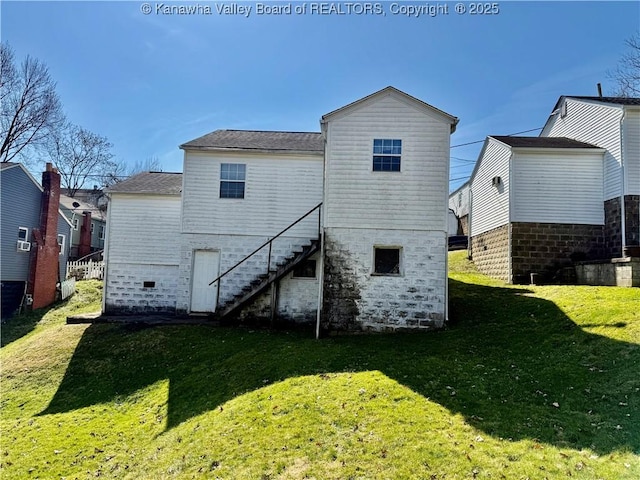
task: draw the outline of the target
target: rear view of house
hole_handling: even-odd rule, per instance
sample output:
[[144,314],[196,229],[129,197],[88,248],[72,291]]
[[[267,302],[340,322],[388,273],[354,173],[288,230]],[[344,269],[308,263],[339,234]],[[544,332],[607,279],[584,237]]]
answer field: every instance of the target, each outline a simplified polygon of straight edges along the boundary
[[[105,312],[153,311],[151,302],[160,287],[169,286],[161,307],[181,314],[214,316],[220,319],[255,317],[316,324],[316,328],[328,331],[398,330],[441,327],[447,316],[446,244],[448,215],[447,198],[450,135],[458,119],[390,86],[322,117],[321,132],[286,132],[218,130],[183,144],[184,164],[181,192],[175,192],[169,209],[146,208],[146,221],[142,209],[134,222],[129,213],[161,190],[140,185],[139,176],[111,188],[107,245],[109,270],[105,294]],[[123,241],[147,243],[149,222],[163,224],[162,242],[129,256],[119,245]],[[161,275],[135,266],[138,260],[150,265],[167,266]],[[152,183],[160,181],[158,176],[145,179]]]

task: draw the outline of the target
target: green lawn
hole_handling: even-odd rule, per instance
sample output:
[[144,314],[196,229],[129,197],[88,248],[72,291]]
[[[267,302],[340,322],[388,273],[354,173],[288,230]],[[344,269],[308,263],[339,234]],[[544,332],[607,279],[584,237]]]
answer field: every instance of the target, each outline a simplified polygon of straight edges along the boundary
[[372,479],[526,479],[640,479],[640,290],[609,287],[508,286],[478,274],[459,251],[450,256],[451,323],[447,329],[432,333],[338,337],[314,341],[311,333],[186,326],[144,328],[136,325],[64,325],[66,314],[99,309],[99,284],[81,281],[80,292],[65,305],[10,321],[2,330],[2,360],[0,461],[2,478],[73,478]]

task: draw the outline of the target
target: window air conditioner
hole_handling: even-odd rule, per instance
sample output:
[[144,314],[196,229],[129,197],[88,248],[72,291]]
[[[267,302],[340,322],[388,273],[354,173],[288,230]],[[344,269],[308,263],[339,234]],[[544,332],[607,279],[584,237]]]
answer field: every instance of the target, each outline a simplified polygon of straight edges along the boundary
[[26,252],[30,251],[31,247],[31,243],[26,241],[18,240],[17,243],[17,250],[20,251],[24,251]]

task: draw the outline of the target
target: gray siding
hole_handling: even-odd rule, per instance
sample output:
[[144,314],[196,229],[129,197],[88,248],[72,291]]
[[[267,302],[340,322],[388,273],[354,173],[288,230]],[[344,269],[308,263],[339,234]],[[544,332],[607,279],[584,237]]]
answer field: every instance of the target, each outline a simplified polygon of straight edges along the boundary
[[64,249],[59,257],[59,276],[60,280],[64,280],[66,276],[66,267],[69,256],[70,250],[70,245],[69,245],[71,233],[71,227],[63,215],[59,212],[58,220],[57,233],[65,236],[65,240]]
[[29,265],[30,252],[17,252],[18,228],[25,227],[29,229],[29,241],[31,241],[32,230],[39,227],[39,219],[41,196],[41,191],[33,182],[20,166],[9,168],[1,171],[0,197],[1,207],[0,215],[1,223],[1,242],[0,246],[1,256],[1,281],[27,281]]

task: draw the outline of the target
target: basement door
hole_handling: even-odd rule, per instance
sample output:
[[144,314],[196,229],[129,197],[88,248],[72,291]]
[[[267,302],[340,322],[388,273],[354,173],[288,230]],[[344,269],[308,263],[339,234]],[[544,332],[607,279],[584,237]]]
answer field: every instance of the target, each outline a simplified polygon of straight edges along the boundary
[[213,285],[208,284],[219,276],[220,253],[218,251],[200,250],[195,250],[193,258],[192,279],[191,304],[190,312],[195,313],[209,313],[215,311],[218,291],[218,281]]

